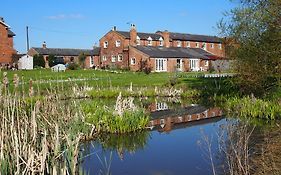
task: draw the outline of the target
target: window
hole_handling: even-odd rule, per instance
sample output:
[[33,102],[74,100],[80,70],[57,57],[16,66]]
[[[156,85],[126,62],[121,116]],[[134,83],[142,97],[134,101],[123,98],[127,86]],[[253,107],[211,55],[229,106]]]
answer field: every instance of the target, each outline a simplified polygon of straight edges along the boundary
[[148,46],[152,46],[152,38],[150,37],[146,40],[148,40]]
[[141,37],[137,36],[136,43],[138,45],[140,45],[140,38]]
[[123,55],[118,55],[118,62],[124,61],[123,60]]
[[105,41],[103,45],[105,47],[103,48],[108,48],[108,41]]
[[163,39],[164,38],[160,37],[159,42],[159,46],[163,46],[164,44]]
[[94,60],[93,56],[90,56],[90,66],[94,65]]
[[119,40],[117,40],[115,44],[117,46],[115,47],[120,47],[121,45],[121,41]]
[[211,48],[213,49],[214,48],[214,44],[212,42],[211,44]]
[[207,43],[203,42],[202,47],[202,49],[206,50],[207,48]]
[[177,41],[177,47],[181,47],[182,46],[182,42],[181,41]]
[[157,111],[166,110],[168,109],[168,105],[165,103],[159,102],[161,103],[157,102],[156,105],[156,109]]
[[167,71],[167,59],[161,58],[157,58],[155,61],[155,70],[158,72],[162,72]]
[[222,48],[222,44],[220,42],[219,47],[220,51]]
[[196,48],[199,48],[199,42],[196,42]]
[[102,57],[102,61],[106,61],[107,59],[107,58],[104,54]]
[[209,61],[205,60],[205,66],[208,66],[209,65]]
[[190,67],[191,71],[199,71],[199,59],[190,59]]
[[136,59],[135,58],[131,58],[131,65],[135,65],[136,63]]
[[177,60],[176,65],[177,72],[178,71],[182,71],[182,59],[177,59],[176,62]]
[[187,47],[190,47],[190,41],[187,41]]
[[112,56],[111,60],[112,62],[116,62],[116,56]]

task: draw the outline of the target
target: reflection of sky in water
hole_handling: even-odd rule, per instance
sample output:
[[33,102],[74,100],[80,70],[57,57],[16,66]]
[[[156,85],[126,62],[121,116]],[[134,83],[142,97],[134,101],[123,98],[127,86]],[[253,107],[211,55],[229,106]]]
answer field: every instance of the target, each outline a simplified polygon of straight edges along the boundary
[[[205,175],[208,174],[212,174],[211,171],[210,162],[205,154],[206,152],[205,148],[198,146],[198,141],[202,140],[202,129],[209,137],[213,136],[213,147],[217,147],[215,137],[220,124],[224,124],[225,120],[210,119],[208,122],[203,122],[206,124],[200,124],[192,126],[184,126],[184,128],[173,130],[168,133],[161,133],[157,131],[152,131],[147,137],[144,149],[138,149],[131,153],[124,150],[122,151],[114,149],[102,150],[101,145],[96,142],[92,142],[95,146],[95,148],[91,147],[90,150],[91,153],[97,152],[98,156],[96,154],[92,154],[84,159],[84,161],[81,166],[86,173],[93,174],[100,174],[101,170],[105,173],[105,166],[103,169],[104,164],[110,165],[110,172],[114,175],[173,175],[190,174],[194,175],[199,174]],[[110,155],[112,152],[112,159],[110,162]],[[119,158],[123,158],[123,161]],[[90,143],[87,144],[89,147]]]

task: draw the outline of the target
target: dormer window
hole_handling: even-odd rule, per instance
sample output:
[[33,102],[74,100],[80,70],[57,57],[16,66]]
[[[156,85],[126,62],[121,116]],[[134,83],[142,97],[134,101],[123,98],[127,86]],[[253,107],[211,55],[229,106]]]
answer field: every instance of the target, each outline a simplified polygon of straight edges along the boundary
[[103,44],[104,48],[108,48],[108,41],[105,41]]
[[161,36],[159,39],[159,46],[163,46],[164,45],[163,38]]
[[136,44],[139,45],[140,45],[140,37],[138,35],[136,39]]
[[199,42],[196,42],[196,48],[199,48]]
[[202,48],[202,49],[207,50],[207,44],[204,42],[203,41]]
[[117,46],[115,47],[120,47],[121,45],[121,41],[119,40],[117,40],[115,44]]
[[220,51],[222,48],[222,44],[220,42],[219,47]]
[[150,36],[147,40],[148,42],[148,46],[152,46],[152,38]]
[[182,42],[181,41],[177,41],[177,47],[181,47],[182,46]]
[[190,41],[187,41],[187,47],[190,47]]

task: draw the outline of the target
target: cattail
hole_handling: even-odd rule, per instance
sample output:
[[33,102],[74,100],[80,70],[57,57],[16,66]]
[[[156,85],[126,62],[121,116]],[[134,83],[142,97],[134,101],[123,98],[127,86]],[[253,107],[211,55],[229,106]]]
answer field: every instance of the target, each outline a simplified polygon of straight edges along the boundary
[[15,87],[16,89],[19,85],[19,78],[17,74],[14,74],[13,81]]
[[29,85],[29,95],[31,98],[34,94],[33,86],[33,82],[30,78]]
[[4,72],[3,75],[4,76],[3,79],[3,83],[5,88],[7,88],[9,83],[7,76],[7,72]]

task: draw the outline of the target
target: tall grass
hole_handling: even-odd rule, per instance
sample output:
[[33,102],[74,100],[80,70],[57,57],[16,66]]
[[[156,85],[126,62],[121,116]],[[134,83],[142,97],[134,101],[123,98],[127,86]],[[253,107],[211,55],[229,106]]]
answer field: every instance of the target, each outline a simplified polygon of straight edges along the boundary
[[225,103],[224,102],[224,107],[228,112],[228,113],[233,115],[237,115],[241,117],[257,118],[261,118],[273,120],[281,117],[281,105],[276,102],[259,99],[252,97],[250,97],[246,96],[248,97],[239,98],[235,97],[227,99]]
[[31,80],[28,94],[21,93],[18,85],[19,81],[18,77],[15,75],[13,83],[15,88],[13,92],[9,91],[8,84],[9,80],[5,74],[0,85],[0,141],[0,174],[73,174],[77,172],[78,156],[78,147],[81,139],[89,133],[91,129],[91,125],[85,125],[85,116],[78,110],[79,108],[75,102],[67,102],[60,100],[59,93],[48,93],[43,97],[38,98],[34,97],[34,92]]

